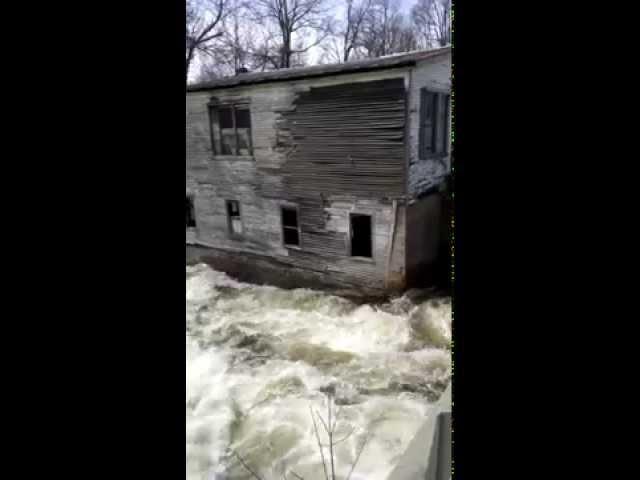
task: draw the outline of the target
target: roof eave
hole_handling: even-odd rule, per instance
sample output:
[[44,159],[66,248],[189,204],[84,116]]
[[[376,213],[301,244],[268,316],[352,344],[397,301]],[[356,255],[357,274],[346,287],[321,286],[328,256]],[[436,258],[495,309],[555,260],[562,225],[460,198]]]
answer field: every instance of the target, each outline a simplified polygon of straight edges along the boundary
[[367,73],[367,72],[409,67],[414,66],[419,62],[430,60],[442,55],[450,54],[450,47],[444,47],[422,58],[417,58],[397,59],[394,63],[385,64],[356,66],[351,66],[333,71],[328,71],[309,72],[302,69],[298,72],[289,75],[285,74],[281,77],[266,78],[258,79],[244,79],[237,77],[231,77],[212,82],[193,85],[188,85],[186,89],[187,93],[239,87],[260,84],[299,80],[309,78],[327,77],[350,74]]
[[275,78],[233,82],[228,84],[214,85],[203,84],[199,85],[187,86],[187,93],[192,92],[231,88],[267,83],[281,82],[299,80],[309,78],[326,77],[351,74],[364,73],[381,70],[388,70],[398,68],[402,68],[410,66],[415,66],[417,60],[407,60],[394,65],[372,66],[332,72],[303,73],[282,78]]

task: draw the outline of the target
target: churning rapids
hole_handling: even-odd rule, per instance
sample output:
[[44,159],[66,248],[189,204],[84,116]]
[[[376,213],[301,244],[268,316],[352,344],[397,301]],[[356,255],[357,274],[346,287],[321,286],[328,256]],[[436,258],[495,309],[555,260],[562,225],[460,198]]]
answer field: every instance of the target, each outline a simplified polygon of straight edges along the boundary
[[[324,479],[324,474],[309,407],[327,416],[327,387],[335,393],[335,404],[340,410],[335,436],[347,439],[336,445],[336,477],[345,479],[361,444],[368,438],[351,480],[382,480],[386,478],[429,413],[431,405],[445,389],[450,379],[451,305],[449,298],[432,299],[416,304],[406,295],[380,305],[354,303],[343,298],[307,289],[290,290],[241,283],[200,263],[186,268],[187,391],[186,404],[187,480],[248,479],[252,477],[231,452],[236,451],[248,465],[266,480],[282,478],[283,469],[292,470],[306,480]],[[321,441],[326,442],[326,436],[320,428]]]

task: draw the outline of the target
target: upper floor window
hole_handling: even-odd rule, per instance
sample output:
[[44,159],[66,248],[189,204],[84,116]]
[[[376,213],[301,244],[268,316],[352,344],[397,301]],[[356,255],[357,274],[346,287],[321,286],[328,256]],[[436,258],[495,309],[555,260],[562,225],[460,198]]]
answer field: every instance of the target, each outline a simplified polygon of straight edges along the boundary
[[251,139],[251,116],[248,104],[219,104],[212,101],[209,105],[209,115],[212,146],[214,153],[220,155],[228,155],[245,156],[252,155],[253,151]]
[[419,155],[420,159],[426,159],[435,156],[444,155],[448,154],[449,146],[449,138],[450,134],[449,129],[450,95],[442,93],[433,92],[423,88],[420,95],[420,118],[419,141]]

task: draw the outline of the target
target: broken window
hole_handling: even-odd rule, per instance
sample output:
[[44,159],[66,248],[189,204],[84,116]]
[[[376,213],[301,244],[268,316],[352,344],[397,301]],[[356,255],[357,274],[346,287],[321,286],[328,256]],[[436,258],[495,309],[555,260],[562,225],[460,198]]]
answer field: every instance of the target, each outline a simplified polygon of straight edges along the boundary
[[350,218],[351,252],[351,256],[372,258],[372,223],[370,215],[356,214],[351,214]]
[[449,120],[450,96],[446,94],[429,91],[423,88],[420,97],[420,119],[419,142],[419,155],[420,159],[426,159],[434,156],[447,154],[449,145]]
[[300,246],[300,230],[298,220],[298,210],[294,207],[282,207],[281,211],[283,234],[283,243],[287,246]]
[[253,155],[251,140],[251,119],[249,107],[241,104],[221,105],[214,103],[209,105],[212,147],[214,152],[223,155]]
[[196,228],[196,223],[194,209],[193,198],[188,196],[186,198],[186,228]]
[[240,206],[238,201],[232,200],[227,200],[226,202],[228,223],[228,230],[231,235],[242,235],[242,225],[240,213]]

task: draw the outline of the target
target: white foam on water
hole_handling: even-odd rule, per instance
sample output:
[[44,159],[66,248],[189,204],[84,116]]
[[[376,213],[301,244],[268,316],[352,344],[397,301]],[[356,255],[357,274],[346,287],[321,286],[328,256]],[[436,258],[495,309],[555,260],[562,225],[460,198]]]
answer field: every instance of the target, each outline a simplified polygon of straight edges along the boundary
[[[310,480],[324,478],[309,407],[327,419],[327,399],[321,389],[331,384],[336,387],[336,398],[342,403],[336,435],[340,437],[354,429],[350,436],[336,447],[337,475],[345,478],[362,440],[370,436],[351,479],[383,480],[393,468],[429,412],[431,396],[444,389],[450,374],[450,353],[446,346],[448,328],[450,342],[450,307],[447,303],[411,308],[405,313],[372,305],[355,305],[345,299],[306,289],[287,290],[238,282],[201,264],[187,268],[187,387],[186,410],[187,476],[188,480],[247,479],[251,477],[228,452],[235,451],[265,479],[280,478],[283,466]],[[412,348],[406,347],[417,338],[423,342]],[[321,436],[326,442],[326,436],[320,427]]]

